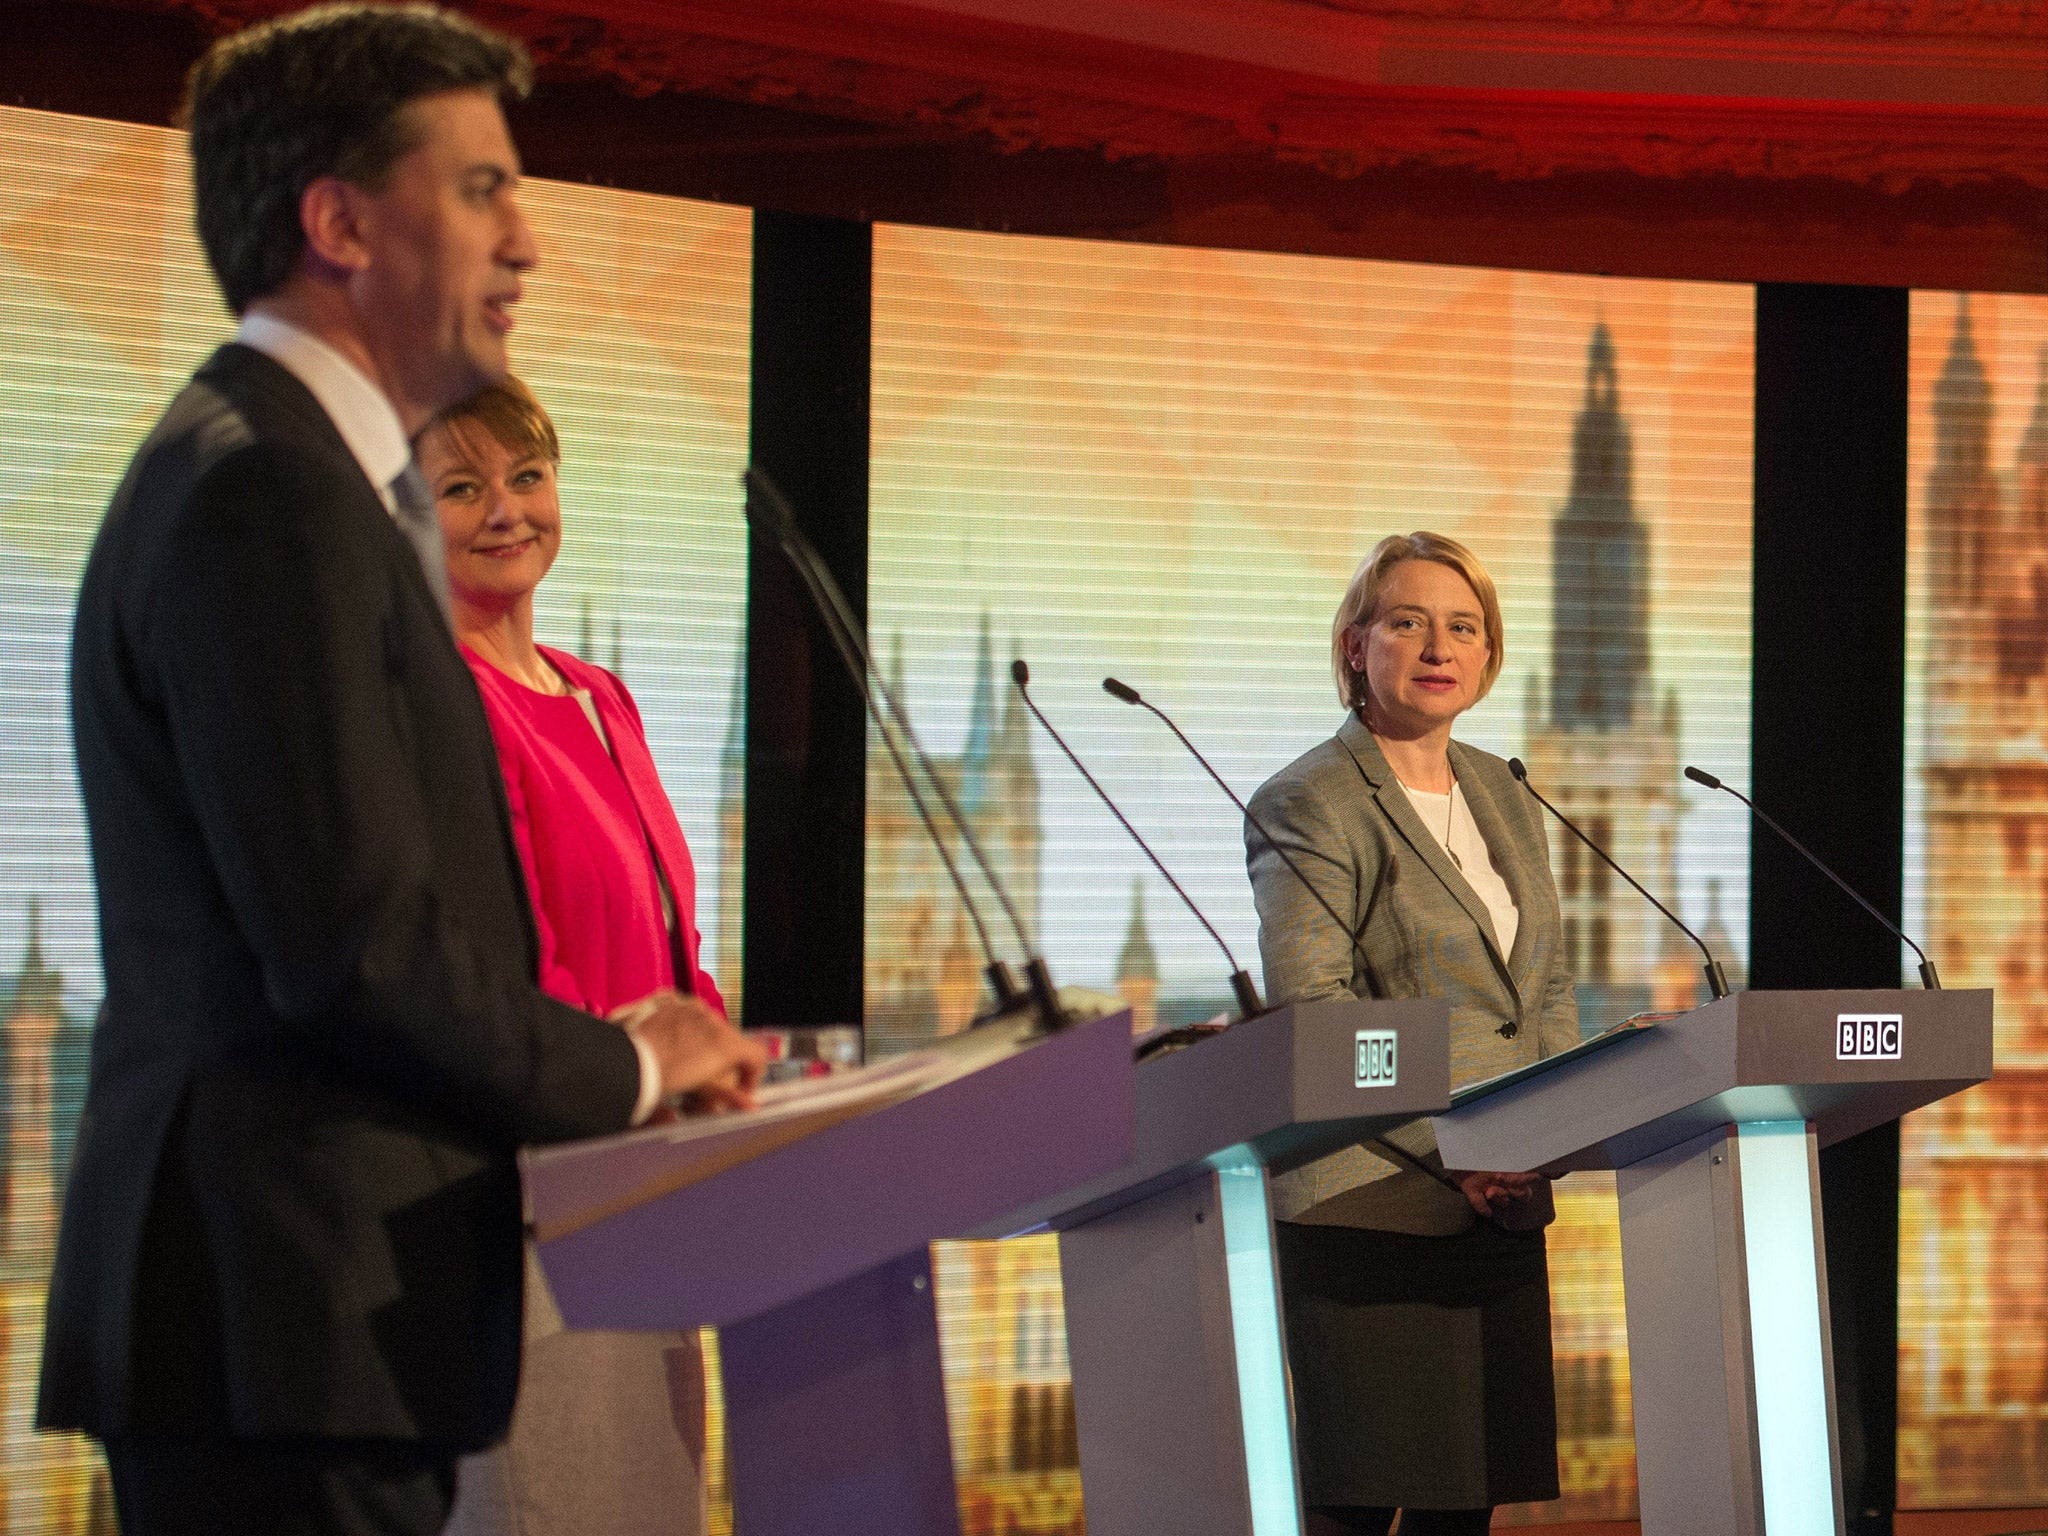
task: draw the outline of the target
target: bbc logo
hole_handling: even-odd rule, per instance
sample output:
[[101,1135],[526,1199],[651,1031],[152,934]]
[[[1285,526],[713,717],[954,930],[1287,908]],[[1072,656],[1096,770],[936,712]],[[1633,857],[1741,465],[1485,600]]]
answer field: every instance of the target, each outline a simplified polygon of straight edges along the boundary
[[1857,1015],[1843,1014],[1837,1020],[1837,1058],[1841,1060],[1900,1060],[1902,1055],[1902,1015]]
[[1379,1030],[1361,1030],[1356,1032],[1356,1058],[1354,1087],[1375,1088],[1395,1085],[1397,1069],[1397,1036],[1395,1032]]

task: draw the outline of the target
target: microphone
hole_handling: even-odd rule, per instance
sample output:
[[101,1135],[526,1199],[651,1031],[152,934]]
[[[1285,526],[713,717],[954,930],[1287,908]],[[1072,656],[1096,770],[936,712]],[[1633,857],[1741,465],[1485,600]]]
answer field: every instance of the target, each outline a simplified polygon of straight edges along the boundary
[[[855,681],[893,764],[972,924],[987,962],[985,971],[998,1002],[993,1017],[1000,1017],[1030,1003],[1046,1032],[1058,1031],[1071,1022],[1057,1000],[1048,969],[1032,947],[1014,904],[983,853],[969,825],[869,655],[862,630],[835,578],[797,523],[793,508],[766,472],[750,465],[743,473],[744,511],[749,523],[776,543],[797,573],[839,655]],[[903,753],[906,745],[1007,917],[1025,957],[1026,988],[1020,989],[1008,968],[996,955],[985,923],[943,838],[939,833]]]
[[1221,949],[1231,967],[1230,983],[1243,1020],[1264,1013],[1265,1007],[1247,972],[1237,963],[1226,942],[1036,704],[1028,692],[1029,668],[1021,657],[1012,662],[1011,673],[1013,681],[1030,712],[1145,855]]
[[1384,989],[1361,940],[1383,890],[1398,884],[1399,862],[1391,850],[1380,865],[1356,930],[1347,924],[1209,761],[1166,713],[1143,698],[1135,689],[1111,676],[1102,681],[1103,690],[1124,703],[1141,707],[1161,720],[1207,773],[1335,925],[1343,931],[1363,965],[1368,991],[1375,999],[1384,998]]
[[1742,802],[1752,814],[1856,902],[1919,957],[1918,971],[1926,990],[1941,990],[1941,984],[1936,969],[1923,950],[1895,924],[1801,843],[1786,829],[1748,797],[1719,778],[1696,767],[1688,766],[1683,769],[1684,777],[1706,788],[1723,790]]
[[1619,865],[1616,861],[1541,794],[1529,781],[1526,768],[1520,759],[1512,757],[1507,761],[1511,774],[1537,802],[1687,936],[1699,949],[1705,960],[1704,971],[1712,997],[1717,1000],[1729,996],[1729,990],[1722,967],[1698,935]]

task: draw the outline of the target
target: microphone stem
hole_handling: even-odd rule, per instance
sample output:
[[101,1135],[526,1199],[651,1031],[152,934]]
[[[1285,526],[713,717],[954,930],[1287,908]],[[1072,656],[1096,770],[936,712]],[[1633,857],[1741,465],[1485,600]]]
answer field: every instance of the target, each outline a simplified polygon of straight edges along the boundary
[[963,876],[938,830],[898,745],[882,722],[877,720],[877,730],[899,778],[906,788],[914,809],[942,863],[976,934],[987,963],[987,971],[999,1003],[1008,1004],[1016,998],[1016,989],[1007,967],[997,956],[984,921],[968,894]]
[[1380,863],[1357,930],[1348,925],[1287,852],[1170,716],[1131,689],[1127,697],[1111,688],[1112,695],[1138,705],[1162,721],[1256,831],[1328,917],[1346,935],[1363,968],[1369,992],[1375,999],[1383,996],[1378,975],[1362,943],[1361,935],[1369,921],[1391,867],[1391,858]]
[[1028,709],[1082,777],[1222,951],[1233,968],[1231,983],[1243,1016],[1248,1018],[1265,1010],[1246,972],[1239,965],[1225,941],[1120,809],[1049,721],[1032,698],[1025,683],[1019,679],[1015,684]]
[[889,722],[875,706],[876,680],[871,678],[864,661],[841,628],[840,616],[834,612],[803,562],[792,557],[792,561],[820,611],[822,624],[860,688],[892,764],[968,916],[987,961],[987,971],[1000,1004],[1014,1003],[1017,994],[1014,982],[995,952],[984,921],[967,891],[964,878],[937,827],[897,739],[889,730]]
[[1919,961],[1919,974],[1927,990],[1940,990],[1940,983],[1935,968],[1921,947],[1859,892],[1834,872],[1775,819],[1746,795],[1722,781],[1718,786],[1745,804],[1753,814],[1839,888],[1860,905],[1885,928],[1913,950]]
[[[1170,717],[1141,695],[1133,701],[1163,722],[1216,784],[1332,920],[1351,937],[1354,947],[1359,947],[1359,939],[1281,845],[1272,836],[1230,785]],[[1367,904],[1367,919],[1380,890],[1377,880]]]
[[[748,493],[746,504],[750,514],[757,494],[771,511],[768,529],[805,584],[846,665],[852,671],[886,742],[892,719],[920,765],[930,762],[907,718],[868,655],[859,624],[837,584],[795,522],[794,512],[771,479],[762,471],[750,465],[742,477]],[[927,771],[927,780],[994,895],[1027,957],[1034,953],[1028,934],[1002,882],[997,879],[967,820],[940,775]],[[956,877],[962,900],[972,914],[973,908]],[[875,698],[881,699],[882,709],[875,708]]]
[[1653,895],[1538,791],[1526,776],[1520,776],[1520,783],[1554,817],[1610,868],[1647,900],[1698,947],[1705,961],[1704,971],[1712,997],[1717,1000],[1729,996],[1729,989],[1722,967],[1700,939],[1663,903]]

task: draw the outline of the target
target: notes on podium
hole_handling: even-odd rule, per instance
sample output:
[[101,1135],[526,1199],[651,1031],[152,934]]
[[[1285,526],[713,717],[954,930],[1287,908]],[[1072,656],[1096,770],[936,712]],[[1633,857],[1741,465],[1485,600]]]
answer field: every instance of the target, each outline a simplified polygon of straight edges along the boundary
[[547,1244],[645,1201],[672,1193],[852,1118],[896,1104],[998,1061],[1017,1049],[1016,1032],[1000,1027],[959,1035],[941,1044],[838,1073],[765,1085],[757,1093],[757,1108],[743,1113],[698,1116],[562,1146],[531,1149],[523,1155],[535,1239]]
[[999,1021],[912,1054],[835,1077],[769,1090],[762,1108],[530,1151],[521,1163],[540,1260],[571,1327],[650,1328],[721,1326],[787,1302],[938,1238],[958,1235],[1118,1166],[1131,1148],[1133,1084],[1127,1012],[1046,1036],[1026,1020]]

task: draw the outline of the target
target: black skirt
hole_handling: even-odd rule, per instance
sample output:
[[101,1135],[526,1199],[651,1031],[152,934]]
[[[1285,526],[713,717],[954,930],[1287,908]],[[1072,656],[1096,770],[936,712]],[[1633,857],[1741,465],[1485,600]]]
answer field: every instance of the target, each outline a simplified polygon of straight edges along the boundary
[[1434,1237],[1282,1221],[1275,1224],[1304,1501],[1308,1506],[1364,1506],[1455,1509],[1555,1499],[1559,1493],[1546,1253],[1542,1230],[1510,1233],[1486,1221],[1455,1237]]

